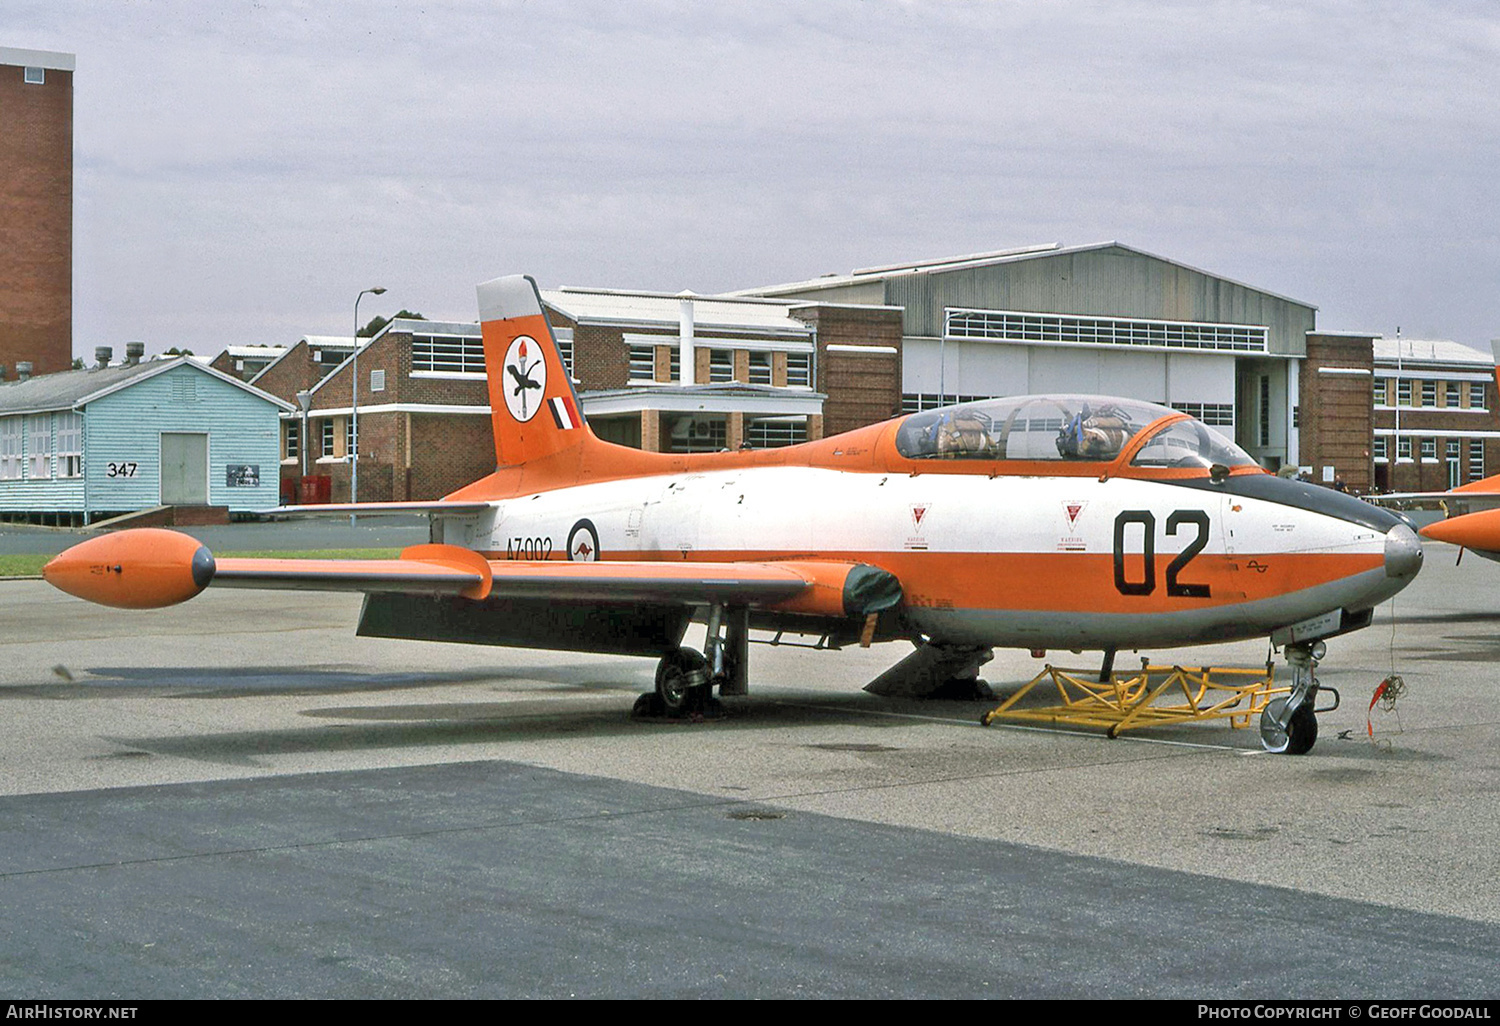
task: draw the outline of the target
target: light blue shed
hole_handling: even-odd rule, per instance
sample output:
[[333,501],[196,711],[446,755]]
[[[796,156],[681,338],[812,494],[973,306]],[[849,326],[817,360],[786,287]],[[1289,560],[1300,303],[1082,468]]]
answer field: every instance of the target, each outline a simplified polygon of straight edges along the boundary
[[63,372],[0,385],[0,514],[45,521],[88,523],[110,515],[161,506],[220,506],[234,513],[274,507],[279,502],[280,412],[293,410],[291,404],[186,357]]

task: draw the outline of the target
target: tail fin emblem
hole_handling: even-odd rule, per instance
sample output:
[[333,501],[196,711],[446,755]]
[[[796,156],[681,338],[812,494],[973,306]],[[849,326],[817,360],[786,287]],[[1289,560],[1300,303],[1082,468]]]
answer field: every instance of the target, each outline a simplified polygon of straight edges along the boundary
[[[505,391],[506,404],[513,418],[519,422],[527,422],[540,410],[540,399],[546,384],[546,363],[536,342],[527,336],[521,335],[516,338],[508,349],[504,363],[505,369],[514,382],[514,387]],[[538,391],[538,403],[533,407],[529,402],[527,393],[532,390]],[[528,343],[536,355],[534,360],[528,363]]]

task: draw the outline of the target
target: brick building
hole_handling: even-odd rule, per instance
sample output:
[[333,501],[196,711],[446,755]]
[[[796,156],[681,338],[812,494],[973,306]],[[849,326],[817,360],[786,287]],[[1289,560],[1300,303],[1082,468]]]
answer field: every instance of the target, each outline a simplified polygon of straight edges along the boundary
[[1372,390],[1374,361],[1371,335],[1354,333],[1309,332],[1306,343],[1307,354],[1300,378],[1300,391],[1296,413],[1300,428],[1302,465],[1317,483],[1332,485],[1341,479],[1349,490],[1363,494],[1375,486],[1372,459]]
[[1372,378],[1372,454],[1374,486],[1383,491],[1421,491],[1442,490],[1500,472],[1500,410],[1496,403],[1495,359],[1451,340],[1376,339],[1373,343]]
[[542,291],[542,299],[572,367],[586,417],[600,437],[654,451],[701,451],[793,444],[885,419],[900,411],[900,309],[846,304],[572,288]]
[[73,92],[74,54],[0,48],[0,380],[15,380],[17,363],[30,363],[32,372],[39,375],[68,370],[72,364],[72,246]]
[[482,356],[476,367],[448,366],[444,354],[461,353],[466,340],[479,341],[477,324],[396,319],[358,349],[358,440],[352,391],[355,368],[353,340],[347,337],[305,336],[251,380],[256,387],[299,405],[299,392],[306,397],[309,409],[283,415],[281,454],[283,497],[289,497],[288,482],[306,475],[330,478],[330,501],[350,501],[354,486],[351,454],[359,451],[358,496],[359,501],[394,501],[437,498],[494,470],[494,450]]
[[270,364],[276,361],[288,351],[286,346],[249,345],[245,346],[229,346],[208,364],[214,369],[246,381],[252,380]]

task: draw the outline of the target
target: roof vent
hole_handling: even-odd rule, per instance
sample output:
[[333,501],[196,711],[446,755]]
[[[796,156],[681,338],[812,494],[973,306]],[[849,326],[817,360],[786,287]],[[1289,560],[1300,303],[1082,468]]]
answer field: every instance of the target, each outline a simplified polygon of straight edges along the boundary
[[125,351],[125,361],[126,365],[131,366],[137,365],[144,354],[145,344],[140,341],[126,342]]
[[94,354],[96,363],[96,367],[101,369],[107,367],[111,361],[113,356],[113,352],[112,347],[106,346],[96,346]]
[[33,371],[33,363],[30,361],[18,361],[16,365],[17,381],[24,381],[30,378]]

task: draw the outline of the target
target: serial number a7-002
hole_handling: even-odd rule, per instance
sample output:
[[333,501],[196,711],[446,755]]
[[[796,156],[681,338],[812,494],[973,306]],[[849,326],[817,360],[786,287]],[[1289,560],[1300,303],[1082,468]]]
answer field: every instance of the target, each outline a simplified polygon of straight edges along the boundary
[[553,550],[553,541],[549,536],[528,538],[522,537],[507,538],[506,558],[510,560],[544,560],[549,559]]

